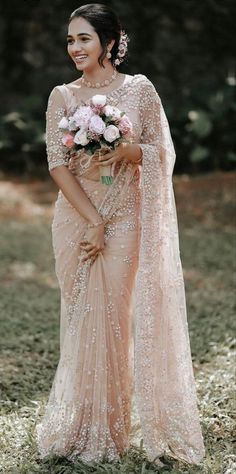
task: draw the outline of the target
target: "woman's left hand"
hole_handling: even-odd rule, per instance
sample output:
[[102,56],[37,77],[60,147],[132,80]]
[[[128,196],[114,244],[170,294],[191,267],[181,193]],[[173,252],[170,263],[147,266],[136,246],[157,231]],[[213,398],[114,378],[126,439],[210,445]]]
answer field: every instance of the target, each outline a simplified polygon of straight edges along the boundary
[[100,157],[100,158],[96,163],[97,166],[106,166],[123,160],[133,162],[137,161],[140,157],[141,157],[142,153],[141,149],[138,144],[132,144],[123,142],[118,145],[114,150],[108,152],[101,156]]

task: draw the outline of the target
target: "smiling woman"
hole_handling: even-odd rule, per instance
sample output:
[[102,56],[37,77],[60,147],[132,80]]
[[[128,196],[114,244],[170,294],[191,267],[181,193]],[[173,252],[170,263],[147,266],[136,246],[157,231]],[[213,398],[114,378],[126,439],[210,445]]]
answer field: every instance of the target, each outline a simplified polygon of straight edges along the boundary
[[[83,51],[83,45],[91,39],[92,39],[92,35],[90,35],[87,33],[81,33],[77,35],[77,38],[73,39],[73,36],[69,35],[67,36],[68,52],[71,56],[75,63],[78,63],[84,60],[87,56],[87,54],[82,52],[79,52],[80,50]],[[74,52],[72,47],[75,43],[76,41],[77,43],[77,51]]]
[[[131,75],[119,73],[116,68],[124,58],[127,48],[127,37],[113,11],[106,5],[90,4],[73,11],[68,26],[68,52],[82,76],[72,83],[56,86],[50,94],[47,111],[46,136],[49,171],[59,188],[52,227],[53,243],[57,274],[61,295],[60,357],[43,419],[37,427],[37,440],[41,457],[55,454],[73,459],[78,457],[86,462],[119,459],[130,446],[132,395],[137,406],[147,458],[160,464],[159,457],[165,454],[197,465],[205,454],[200,425],[188,333],[184,284],[179,250],[178,229],[174,194],[171,180],[175,161],[175,152],[166,116],[159,96],[150,80],[142,74]],[[85,149],[76,152],[72,135],[75,117],[78,107],[91,96],[94,89],[100,93],[93,97],[92,108],[84,104],[83,121],[78,132],[87,142],[99,140],[93,125],[101,120],[101,105],[106,104],[110,112],[104,121],[113,119],[116,127],[132,124],[133,133],[131,139],[114,147],[97,163],[91,159],[87,168],[83,169],[82,162],[86,156]],[[99,180],[99,169],[108,163],[114,166],[114,180],[109,186]],[[69,150],[63,145],[65,138],[59,124],[69,126]],[[77,164],[73,173],[71,163],[75,159]]]
[[[119,65],[116,61],[120,59],[121,43],[120,44],[121,34],[121,26],[119,20],[112,10],[102,5],[95,7],[85,5],[72,13],[69,20],[68,37],[69,35],[68,53],[74,56],[74,48],[78,47],[82,47],[81,51],[83,52],[83,47],[86,43],[91,53],[91,47],[94,47],[96,51],[99,65],[104,69],[110,66]],[[75,40],[80,37],[81,41],[78,45]],[[85,48],[84,52],[90,54]]]
[[[72,20],[69,26],[69,33],[67,37],[68,47],[68,52],[75,64],[80,71],[80,65],[84,62],[83,70],[86,66],[86,70],[94,68],[95,64],[97,65],[97,58],[101,55],[102,51],[101,44],[98,36],[96,32],[93,28],[87,21],[82,18],[76,18]],[[88,59],[85,66],[85,60]],[[81,31],[81,34],[76,32]]]

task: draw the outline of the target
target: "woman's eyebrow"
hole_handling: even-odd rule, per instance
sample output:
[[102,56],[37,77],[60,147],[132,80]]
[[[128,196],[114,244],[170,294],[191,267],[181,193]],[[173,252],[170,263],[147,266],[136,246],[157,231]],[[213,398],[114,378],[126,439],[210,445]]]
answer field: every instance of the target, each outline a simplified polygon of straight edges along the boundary
[[[92,37],[90,34],[86,33],[81,33],[76,35],[79,37],[80,36],[87,36]],[[67,38],[71,38],[73,36],[71,35],[67,35]]]

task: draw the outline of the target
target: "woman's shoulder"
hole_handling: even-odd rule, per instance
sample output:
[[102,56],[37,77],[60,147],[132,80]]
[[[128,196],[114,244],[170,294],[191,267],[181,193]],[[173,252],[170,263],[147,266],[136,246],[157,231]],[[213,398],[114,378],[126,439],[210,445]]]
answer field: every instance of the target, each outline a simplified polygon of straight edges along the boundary
[[[128,74],[125,74],[126,78],[125,84],[129,84],[138,85],[141,87],[151,88],[155,88],[152,82],[143,74],[136,74],[132,75]],[[59,91],[63,93],[63,91],[66,88],[72,89],[75,88],[77,89],[81,87],[81,83],[78,79],[76,80],[68,83],[64,83],[56,85],[53,87],[50,93],[57,91]]]
[[[136,96],[137,95],[144,100],[149,98],[152,99],[158,96],[158,94],[154,85],[150,79],[146,75],[142,74],[137,74],[131,75],[125,73],[126,79],[123,84],[109,94],[111,95],[123,93],[127,91],[129,94],[132,90]],[[66,102],[71,98],[71,95],[81,87],[77,80],[68,83],[64,83],[56,85],[53,87],[49,95],[49,99],[52,100],[58,99],[59,97]]]
[[160,98],[155,86],[153,83],[146,75],[142,74],[135,74],[133,77],[132,84],[134,92],[138,95],[140,99],[140,103],[142,103],[146,106],[150,101],[150,103],[154,100],[160,100]]
[[49,103],[55,102],[59,102],[65,105],[70,97],[69,91],[65,83],[61,84],[59,84],[54,86],[51,90],[49,94],[49,99],[48,97]]
[[55,93],[55,94],[59,92],[59,93],[63,94],[64,89],[65,91],[65,86],[68,86],[64,83],[56,85],[51,89],[50,94]]
[[137,85],[144,90],[149,90],[147,91],[155,90],[156,92],[156,89],[153,83],[152,82],[146,75],[142,74],[135,74],[133,77],[133,82],[136,86]]
[[63,97],[63,84],[61,84],[53,86],[49,92],[48,96],[48,100],[51,101],[55,100],[61,97]]

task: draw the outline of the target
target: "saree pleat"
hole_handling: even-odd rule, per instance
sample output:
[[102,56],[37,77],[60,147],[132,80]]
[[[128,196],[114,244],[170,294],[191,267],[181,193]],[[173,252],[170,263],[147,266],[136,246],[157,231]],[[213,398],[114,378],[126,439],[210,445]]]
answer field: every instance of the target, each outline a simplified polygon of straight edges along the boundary
[[[81,184],[92,194],[96,187],[96,205],[99,210],[101,203],[109,221],[105,233],[105,248],[93,263],[82,264],[79,257],[83,254],[78,245],[84,234],[85,229],[83,220],[63,196],[59,193],[52,226],[54,251],[56,258],[56,272],[60,286],[62,299],[60,360],[56,372],[43,423],[37,427],[38,438],[41,452],[45,455],[51,452],[73,458],[79,453],[82,460],[89,461],[95,457],[102,459],[105,453],[112,459],[116,459],[128,446],[130,426],[131,399],[133,387],[132,354],[130,350],[130,341],[132,337],[132,320],[130,309],[133,285],[138,264],[139,228],[139,200],[135,185],[130,182],[134,175],[134,170],[130,167],[130,175],[124,166],[117,178],[127,188],[124,178],[129,181],[129,193],[132,198],[136,192],[135,211],[132,216],[126,213],[126,207],[122,202],[122,192],[120,192],[121,204],[120,209],[117,201],[117,210],[121,209],[123,215],[112,217],[115,208],[112,195],[97,182],[84,178]],[[77,276],[82,274],[79,284]],[[105,194],[109,196],[109,200],[104,198]]]

